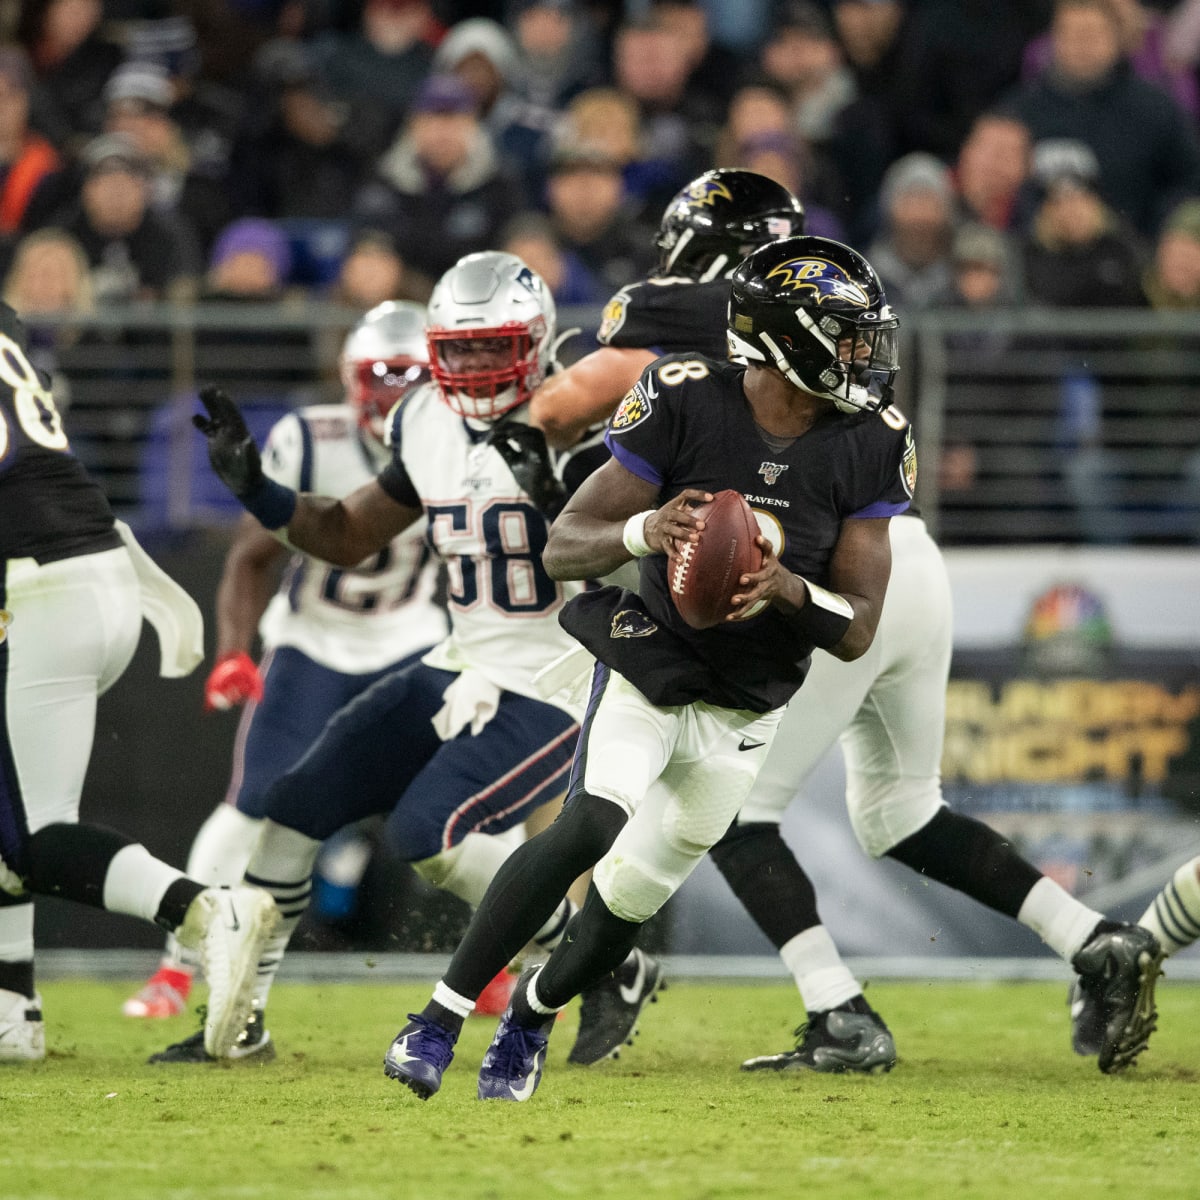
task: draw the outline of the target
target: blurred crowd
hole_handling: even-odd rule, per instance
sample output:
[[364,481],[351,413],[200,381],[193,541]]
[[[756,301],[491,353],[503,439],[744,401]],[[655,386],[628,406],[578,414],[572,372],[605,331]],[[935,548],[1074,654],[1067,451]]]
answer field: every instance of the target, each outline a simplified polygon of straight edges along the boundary
[[509,248],[544,275],[560,303],[596,304],[653,265],[652,233],[672,193],[708,166],[745,166],[780,180],[806,202],[810,231],[843,239],[866,251],[901,310],[951,305],[1200,306],[1200,0],[498,0],[494,4],[428,0],[0,0],[0,272],[6,300],[30,315],[142,299],[253,301],[308,295],[364,309],[386,298],[426,299],[432,281],[466,251]]

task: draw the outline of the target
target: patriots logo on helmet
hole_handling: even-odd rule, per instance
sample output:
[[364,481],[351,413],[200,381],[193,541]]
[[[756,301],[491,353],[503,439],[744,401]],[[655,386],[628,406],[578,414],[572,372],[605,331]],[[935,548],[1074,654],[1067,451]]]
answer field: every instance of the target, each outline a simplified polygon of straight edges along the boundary
[[687,189],[688,199],[686,203],[688,208],[712,207],[718,199],[723,199],[733,203],[733,195],[721,180],[700,178],[693,182]]
[[866,309],[870,304],[870,298],[864,288],[852,279],[842,267],[823,259],[813,258],[797,258],[781,263],[768,273],[767,279],[781,277],[783,286],[798,291],[811,291],[818,306],[829,300],[836,300]]
[[650,636],[659,629],[656,623],[641,612],[635,609],[622,609],[613,616],[610,637],[615,638],[637,638]]

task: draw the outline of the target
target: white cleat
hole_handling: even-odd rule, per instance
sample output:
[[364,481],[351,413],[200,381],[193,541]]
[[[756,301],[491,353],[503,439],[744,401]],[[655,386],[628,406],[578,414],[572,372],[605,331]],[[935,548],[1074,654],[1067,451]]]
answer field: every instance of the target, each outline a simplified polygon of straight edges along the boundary
[[37,1061],[45,1059],[45,1032],[41,1009],[41,997],[36,995],[32,1000],[20,993],[0,989],[0,1062],[14,1062]]
[[265,890],[248,885],[231,888],[209,888],[196,897],[176,935],[182,945],[199,950],[203,971],[210,987],[204,1033],[204,1050],[214,1058],[227,1058],[251,1018],[258,965],[267,942],[276,931],[281,918],[274,900]]

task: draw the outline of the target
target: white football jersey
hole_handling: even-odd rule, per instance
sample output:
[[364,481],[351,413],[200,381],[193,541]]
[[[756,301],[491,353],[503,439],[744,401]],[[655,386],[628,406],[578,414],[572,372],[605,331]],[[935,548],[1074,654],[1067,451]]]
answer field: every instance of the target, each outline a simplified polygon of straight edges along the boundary
[[[292,646],[330,669],[351,675],[378,670],[445,637],[447,623],[444,610],[435,603],[436,566],[424,538],[424,527],[417,521],[382,550],[352,569],[335,567],[305,554],[294,554],[279,589],[264,614],[259,629],[265,647]],[[263,452],[263,470],[269,477],[299,491],[340,498],[373,480],[389,457],[386,450],[360,432],[355,409],[342,405],[309,406],[285,417],[273,427]]]
[[451,633],[423,659],[429,665],[450,670],[475,669],[496,686],[529,697],[544,699],[531,682],[535,672],[578,644],[558,625],[558,614],[565,601],[582,589],[582,583],[552,581],[541,563],[549,523],[521,489],[498,451],[486,444],[487,430],[476,433],[441,400],[435,385],[426,385],[406,400],[392,421],[391,432],[398,459],[425,507],[430,541],[447,566]]

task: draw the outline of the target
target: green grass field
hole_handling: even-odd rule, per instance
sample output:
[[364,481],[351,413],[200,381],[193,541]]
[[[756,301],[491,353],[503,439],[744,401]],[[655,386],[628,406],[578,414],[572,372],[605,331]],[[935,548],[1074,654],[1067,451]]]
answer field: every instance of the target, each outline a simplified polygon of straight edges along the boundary
[[269,1019],[281,1056],[268,1066],[151,1067],[145,1056],[191,1031],[192,1018],[137,1024],[118,1015],[130,985],[69,981],[44,986],[50,1055],[43,1064],[0,1067],[0,1198],[15,1200],[285,1198],[289,1200],[494,1197],[709,1197],[1002,1198],[1197,1197],[1200,1186],[1200,986],[1166,983],[1159,990],[1160,1030],[1137,1068],[1108,1078],[1070,1052],[1064,987],[1050,984],[880,984],[869,992],[896,1034],[901,1063],[882,1077],[741,1074],[736,1066],[747,1055],[786,1048],[798,1011],[787,986],[675,983],[644,1016],[641,1035],[620,1060],[584,1070],[565,1065],[575,1025],[574,1010],[559,1023],[541,1089],[527,1105],[481,1104],[474,1097],[476,1070],[494,1024],[471,1020],[441,1094],[424,1104],[382,1075],[381,1056],[407,1010],[428,995],[424,986],[282,984],[275,990]]

